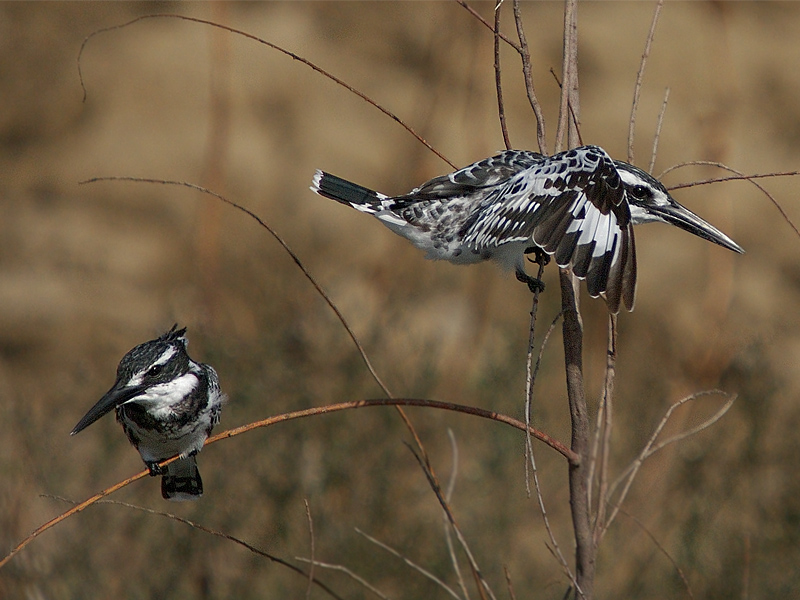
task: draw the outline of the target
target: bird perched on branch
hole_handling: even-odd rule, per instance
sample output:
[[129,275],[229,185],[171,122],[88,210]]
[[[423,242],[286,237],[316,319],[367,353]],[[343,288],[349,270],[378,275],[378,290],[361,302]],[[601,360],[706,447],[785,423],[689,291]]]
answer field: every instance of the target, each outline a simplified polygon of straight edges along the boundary
[[390,197],[319,170],[313,178],[312,191],[377,217],[387,227],[427,252],[427,258],[445,260],[457,264],[469,264],[491,259],[507,269],[514,269],[519,280],[527,283],[532,291],[543,290],[542,282],[524,272],[524,256],[530,253],[552,255],[560,268],[569,268],[578,278],[585,279],[590,296],[605,296],[610,310],[617,314],[621,303],[633,310],[637,275],[633,225],[650,222],[667,222],[702,238],[741,254],[743,249],[722,232],[675,201],[657,179],[631,164],[614,160],[598,146],[583,146],[550,156],[528,151],[508,150],[454,172],[426,182],[405,195]]
[[[179,501],[198,499],[204,492],[195,457],[219,420],[221,407],[225,397],[220,390],[217,372],[208,365],[193,361],[187,354],[186,328],[178,329],[175,324],[170,330],[158,338],[136,346],[123,357],[119,364],[114,385],[86,414],[72,430],[71,435],[77,434],[113,409],[130,442],[139,452],[151,476],[162,475],[161,489],[164,499]],[[179,454],[179,458],[162,469],[158,463]]]

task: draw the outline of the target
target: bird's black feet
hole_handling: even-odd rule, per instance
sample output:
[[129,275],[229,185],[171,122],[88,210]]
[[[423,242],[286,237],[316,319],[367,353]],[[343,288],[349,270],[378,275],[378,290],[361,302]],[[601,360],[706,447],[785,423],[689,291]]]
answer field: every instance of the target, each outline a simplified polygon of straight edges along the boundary
[[162,475],[163,471],[158,462],[145,462],[146,466],[148,467],[149,473],[151,477]]
[[533,277],[522,271],[517,271],[516,276],[519,281],[527,284],[531,292],[535,294],[544,292],[545,286],[544,282],[537,278]]
[[527,249],[523,252],[527,255],[533,254],[534,258],[528,257],[530,261],[540,265],[545,266],[550,263],[550,255],[548,254],[542,249],[538,247],[531,247]]

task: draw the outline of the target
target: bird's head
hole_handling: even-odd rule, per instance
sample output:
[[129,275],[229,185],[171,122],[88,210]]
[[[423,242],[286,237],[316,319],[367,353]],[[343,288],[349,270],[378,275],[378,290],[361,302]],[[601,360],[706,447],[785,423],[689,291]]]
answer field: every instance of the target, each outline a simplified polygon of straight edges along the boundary
[[86,414],[73,429],[71,434],[75,435],[112,410],[128,402],[143,401],[179,394],[183,396],[198,383],[195,375],[188,376],[193,364],[186,351],[187,341],[185,336],[186,328],[178,329],[176,324],[172,329],[158,338],[136,346],[123,357],[118,365],[115,384]]
[[662,222],[671,224],[700,237],[738,253],[744,253],[743,249],[733,240],[709,223],[675,201],[661,182],[644,171],[625,162],[614,161],[625,189],[633,224],[652,222]]

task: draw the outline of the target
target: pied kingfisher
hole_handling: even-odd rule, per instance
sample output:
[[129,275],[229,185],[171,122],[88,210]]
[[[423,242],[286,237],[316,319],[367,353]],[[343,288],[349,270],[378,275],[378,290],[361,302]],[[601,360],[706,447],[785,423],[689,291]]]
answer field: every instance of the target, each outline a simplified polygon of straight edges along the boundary
[[[195,457],[219,420],[222,403],[226,397],[220,391],[217,373],[208,365],[193,361],[187,354],[186,328],[178,329],[175,324],[170,330],[158,338],[136,346],[122,358],[117,369],[116,381],[109,391],[95,404],[77,424],[70,434],[75,435],[113,409],[130,442],[139,452],[151,476],[162,475],[161,489],[164,499],[179,501],[198,499],[204,492]],[[160,469],[159,462],[179,454],[181,458]]]
[[733,240],[674,200],[663,185],[651,175],[627,163],[614,160],[598,146],[583,146],[548,157],[535,152],[508,150],[447,175],[434,178],[402,196],[390,197],[319,170],[313,176],[312,191],[377,217],[387,227],[427,252],[427,258],[447,260],[458,265],[493,259],[507,269],[515,269],[518,279],[528,284],[532,291],[544,289],[542,282],[524,272],[524,255],[530,253],[553,255],[559,267],[570,268],[577,277],[586,280],[590,296],[604,295],[611,311],[618,313],[621,300],[629,310],[633,310],[637,274],[633,225],[648,222],[666,222],[736,252],[745,252]]

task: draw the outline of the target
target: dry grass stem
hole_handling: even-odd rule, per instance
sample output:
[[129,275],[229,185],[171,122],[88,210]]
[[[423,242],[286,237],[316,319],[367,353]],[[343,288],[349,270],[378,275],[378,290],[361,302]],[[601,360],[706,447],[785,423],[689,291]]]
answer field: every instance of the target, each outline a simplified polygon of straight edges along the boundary
[[425,577],[435,583],[451,596],[457,600],[465,600],[460,596],[450,587],[444,582],[436,576],[383,542],[366,533],[359,528],[355,528],[355,531],[374,544],[396,557],[400,559],[407,565],[418,572]]
[[443,495],[439,482],[433,477],[431,472],[425,468],[419,455],[409,446],[412,453],[422,467],[431,488],[439,501],[441,506],[445,513],[447,518],[466,557],[471,569],[478,593],[483,600],[489,598],[496,599],[488,583],[483,576],[480,568],[471,550],[456,521],[452,510]]
[[[313,561],[313,566],[317,566],[326,569],[343,573],[382,600],[390,600],[390,598],[384,594],[374,586],[350,569],[342,565],[322,562],[320,561]],[[308,563],[312,563],[312,560],[302,557],[295,557],[296,560]]]
[[544,116],[536,95],[532,75],[532,69],[529,49],[524,31],[521,14],[519,0],[513,0],[513,10],[515,23],[520,44],[519,51],[522,62],[522,69],[526,92],[528,99],[537,121],[537,139],[540,152],[548,155],[547,148]]
[[694,595],[690,585],[683,571],[680,567],[677,562],[652,533],[639,519],[632,515],[621,509],[620,513],[632,520],[651,540],[663,555],[669,560],[682,582],[690,599],[694,600]]
[[[267,427],[280,422],[346,410],[372,406],[414,406],[452,410],[501,422],[526,432],[525,424],[509,416],[473,407],[420,399],[396,399],[362,400],[342,403],[285,413],[222,432],[207,439],[205,445],[242,434],[257,428]],[[67,511],[47,522],[35,530],[15,546],[0,562],[0,569],[21,550],[42,533],[74,514],[83,510],[99,500],[148,475],[148,470],[143,470],[137,474],[118,483],[94,495]],[[572,451],[546,434],[533,430],[533,436],[560,452],[570,461],[578,459]],[[178,459],[176,456],[159,463],[162,468]],[[447,505],[446,500],[438,493],[441,502]],[[436,476],[426,472],[429,479]]]
[[800,230],[791,219],[779,203],[776,198],[755,180],[762,178],[768,178],[786,176],[795,176],[800,175],[800,171],[779,172],[763,174],[747,175],[719,162],[711,161],[689,161],[670,167],[661,173],[658,178],[660,179],[669,172],[685,166],[713,166],[736,174],[730,177],[711,179],[674,185],[666,189],[671,191],[677,189],[685,188],[726,181],[741,180],[747,180],[762,192],[778,210],[782,217],[790,226],[796,235],[800,238]]
[[598,531],[605,519],[606,507],[605,500],[608,488],[609,466],[611,443],[611,435],[613,424],[613,401],[616,372],[617,315],[610,312],[608,322],[608,333],[607,358],[603,393],[603,397],[598,410],[589,476],[589,505],[592,506],[592,494],[594,478],[594,472],[599,461],[599,473],[597,487],[597,504],[594,528],[595,544],[599,546]]
[[[240,205],[217,193],[197,185],[185,182],[145,178],[127,177],[100,177],[81,182],[82,184],[103,181],[127,181],[181,186],[208,194],[241,211],[253,219],[273,237],[290,256],[306,278],[311,282],[315,289],[332,310],[350,337],[373,378],[389,399],[393,399],[393,395],[378,375],[360,342],[341,312],[307,269],[287,243],[269,225],[253,212],[245,207]],[[436,479],[430,459],[424,446],[414,426],[399,404],[395,404],[395,408],[412,436],[424,460],[423,465],[430,473],[430,477]]]
[[304,504],[308,525],[309,533],[310,555],[311,561],[309,569],[308,578],[309,578],[308,585],[306,592],[306,598],[309,599],[314,581],[314,571],[315,549],[315,542],[313,526],[313,521],[308,501],[305,497],[304,500]]
[[387,397],[392,398],[392,394],[377,373],[370,360],[365,350],[342,313],[321,286],[307,269],[297,255],[275,230],[254,212],[222,195],[201,186],[187,182],[148,178],[121,176],[111,176],[107,177],[96,177],[78,183],[87,184],[106,181],[123,181],[185,187],[209,195],[242,212],[254,220],[272,236],[293,260],[296,265],[336,316],[353,342],[366,367],[375,381]]
[[633,150],[636,118],[644,73],[654,37],[656,28],[659,18],[661,9],[663,5],[663,0],[658,0],[654,12],[641,60],[636,80],[632,105],[631,116],[629,122],[628,145],[628,150],[627,162],[634,164],[634,154]]
[[[645,460],[668,445],[687,438],[702,431],[717,422],[730,408],[736,399],[736,395],[730,395],[719,390],[708,390],[690,395],[676,402],[670,406],[638,456],[618,477],[610,486],[605,502],[611,503],[611,499],[619,486],[623,486],[606,522],[600,530],[598,541],[602,538],[614,520],[629,491],[638,472]],[[710,395],[718,395],[729,398],[724,405],[708,419],[697,426],[687,431],[669,438],[660,444],[655,443],[675,410],[690,401]]]
[[[170,513],[164,512],[117,500],[105,499],[95,503],[121,506],[145,513],[164,517],[189,526],[202,532],[233,542],[254,554],[262,557],[287,568],[313,583],[332,597],[338,600],[344,599],[323,583],[313,578],[313,567],[308,573],[283,559],[260,549],[237,537],[213,529],[190,520]],[[49,495],[42,496],[75,505],[74,501],[59,496]]]
[[[510,46],[519,53],[521,53],[521,49],[519,45],[496,29],[464,0],[454,0],[464,8],[475,18],[500,39],[507,43]],[[496,4],[496,9],[502,4],[503,0],[499,0]]]
[[377,109],[402,127],[430,151],[448,164],[451,168],[456,169],[456,165],[438,151],[400,118],[396,115],[363,93],[309,60],[273,43],[243,31],[208,20],[177,14],[162,13],[141,16],[121,24],[96,30],[85,38],[78,53],[78,73],[81,87],[83,91],[83,100],[86,101],[87,93],[81,67],[81,60],[85,47],[91,39],[100,34],[125,28],[141,21],[152,19],[175,19],[202,24],[224,30],[251,40],[275,50],[309,67],[316,72],[349,91]]
[[670,88],[667,86],[661,108],[658,116],[655,134],[653,139],[653,143],[650,163],[648,167],[648,173],[652,173],[655,165],[657,154],[658,146],[662,129],[664,116],[666,111],[670,92]]
[[[464,599],[468,599],[469,595],[461,570],[453,542],[448,517],[444,510],[442,516],[445,541],[451,563]],[[448,436],[451,445],[452,461],[452,467],[445,495],[445,499],[449,504],[452,500],[452,495],[454,490],[458,472],[459,455],[457,442],[452,429],[447,428]]]
[[502,87],[502,76],[500,62],[500,37],[501,7],[503,0],[497,0],[495,8],[494,43],[493,53],[494,51],[494,63],[496,90],[498,109],[498,114],[505,147],[507,150],[512,148],[509,136],[506,121],[504,106]]

